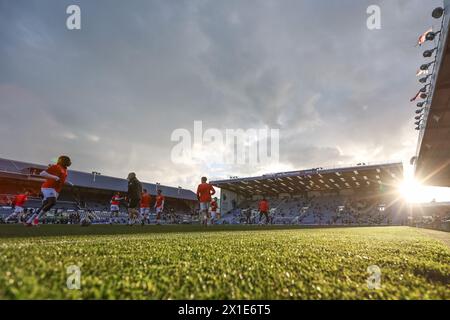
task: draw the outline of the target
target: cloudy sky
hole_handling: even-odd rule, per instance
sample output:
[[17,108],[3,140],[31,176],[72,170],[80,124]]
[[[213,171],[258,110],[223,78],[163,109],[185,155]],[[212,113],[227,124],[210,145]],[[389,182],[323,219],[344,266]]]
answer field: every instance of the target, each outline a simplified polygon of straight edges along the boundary
[[[70,154],[75,169],[123,177],[130,171],[136,171],[141,180],[193,188],[201,175],[216,177],[255,175],[260,173],[376,161],[402,160],[407,164],[415,152],[417,136],[413,123],[414,109],[409,100],[419,88],[415,75],[417,68],[424,61],[415,45],[419,34],[439,22],[431,18],[431,10],[443,2],[439,0],[321,0],[216,0],[84,1],[40,0],[36,1],[0,0],[0,157],[44,163],[60,154]],[[182,164],[174,163],[170,153],[176,144],[170,137],[176,128],[192,131],[196,120],[203,122],[204,129],[279,129],[280,137],[279,163],[256,165],[209,165],[201,161]],[[66,9],[72,3],[81,7],[81,30],[68,30]],[[381,8],[381,30],[369,30],[366,25],[368,6],[374,4]],[[213,158],[222,152],[219,147],[209,144],[201,152],[205,159]]]

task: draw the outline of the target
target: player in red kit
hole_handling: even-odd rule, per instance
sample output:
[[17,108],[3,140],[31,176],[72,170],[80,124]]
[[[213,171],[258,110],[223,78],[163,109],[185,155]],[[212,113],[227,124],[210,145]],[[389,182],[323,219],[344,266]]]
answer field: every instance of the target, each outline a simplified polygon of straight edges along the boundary
[[20,194],[16,195],[12,203],[13,205],[13,213],[10,215],[5,219],[5,223],[8,223],[9,220],[13,218],[17,218],[19,223],[24,213],[24,206],[28,198],[29,193],[27,191],[22,194]]
[[63,187],[66,182],[67,176],[67,169],[71,164],[71,159],[67,156],[60,156],[58,159],[57,164],[49,166],[50,167],[39,174],[46,179],[41,188],[41,192],[43,196],[43,203],[41,207],[28,219],[27,224],[29,226],[33,225],[37,225],[40,217],[46,214],[56,203],[57,198]]
[[212,185],[209,184],[206,177],[202,177],[201,180],[201,184],[198,185],[197,192],[197,197],[200,203],[200,209],[201,217],[205,226],[207,226],[209,217],[209,208],[211,200],[211,196],[215,194],[215,190]]
[[114,194],[110,202],[110,210],[111,214],[110,219],[110,224],[117,223],[118,221],[119,214],[120,208],[120,201],[123,200],[123,199],[118,191],[117,193]]
[[217,217],[218,219],[217,211],[218,207],[217,200],[218,200],[216,196],[211,202],[210,204],[211,210],[211,224],[215,224],[216,220]]
[[270,223],[269,222],[269,203],[264,197],[259,203],[259,214],[260,212],[259,218],[260,224],[262,221],[262,217],[265,216],[266,220],[266,224]]
[[159,225],[160,223],[161,215],[163,211],[164,207],[164,203],[165,199],[163,195],[161,190],[158,190],[157,193],[155,205],[156,217],[156,224]]
[[151,197],[147,190],[148,189],[143,189],[143,192],[141,196],[140,209],[140,214],[141,224],[144,225],[146,221],[149,223],[149,219],[150,207]]

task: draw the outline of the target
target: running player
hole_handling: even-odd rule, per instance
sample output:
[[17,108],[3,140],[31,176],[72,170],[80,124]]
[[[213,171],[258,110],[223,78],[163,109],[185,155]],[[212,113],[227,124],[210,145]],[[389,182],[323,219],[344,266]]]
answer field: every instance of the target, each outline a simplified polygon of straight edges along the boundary
[[141,196],[140,209],[140,215],[141,223],[143,226],[147,220],[148,225],[150,222],[149,215],[150,211],[150,207],[151,197],[147,190],[148,189],[143,189],[143,192]]
[[[39,174],[47,180],[42,184],[41,188],[41,192],[43,196],[43,204],[27,221],[27,226],[38,225],[40,217],[44,216],[56,203],[57,198],[63,187],[66,181],[67,177],[67,168],[71,166],[71,161],[69,157],[62,155],[57,159],[57,164],[49,166],[50,167]],[[71,184],[70,182],[67,183]]]
[[128,182],[128,197],[127,195],[128,202],[128,208],[129,218],[128,225],[134,225],[139,216],[139,207],[141,199],[142,189],[141,183],[139,181],[136,177],[136,175],[134,172],[130,172],[127,178]]
[[268,201],[264,198],[259,202],[259,223],[263,222],[262,221],[262,217],[265,216],[266,220],[266,224],[270,223],[269,222],[269,205]]
[[217,197],[215,197],[211,202],[210,207],[211,205],[211,224],[215,224],[216,218],[218,218],[217,213],[217,206],[218,208],[217,201]]
[[159,225],[160,225],[161,214],[163,213],[165,198],[162,194],[162,192],[161,190],[157,190],[156,202],[155,203],[156,219],[156,224]]
[[123,200],[119,192],[116,192],[113,196],[110,202],[111,206],[110,207],[111,216],[110,217],[110,224],[117,223],[118,223],[120,207],[120,201]]
[[28,195],[29,195],[28,191],[25,191],[24,193],[16,195],[12,203],[13,207],[13,213],[10,215],[5,219],[5,223],[8,223],[9,220],[13,218],[17,218],[18,223],[21,219],[24,214],[24,206],[26,202],[28,199]]
[[198,185],[197,192],[197,197],[200,203],[200,210],[201,218],[203,222],[204,225],[207,226],[209,217],[209,207],[211,200],[211,196],[215,194],[215,190],[212,185],[209,184],[206,177],[202,177],[201,180],[201,184]]

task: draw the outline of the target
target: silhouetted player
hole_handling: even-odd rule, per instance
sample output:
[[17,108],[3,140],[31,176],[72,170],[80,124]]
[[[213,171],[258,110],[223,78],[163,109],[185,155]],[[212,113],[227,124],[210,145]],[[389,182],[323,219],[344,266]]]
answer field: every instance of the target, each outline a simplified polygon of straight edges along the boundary
[[128,208],[129,218],[128,225],[133,225],[136,221],[139,216],[139,210],[142,191],[142,187],[134,172],[130,172],[127,178],[128,182]]

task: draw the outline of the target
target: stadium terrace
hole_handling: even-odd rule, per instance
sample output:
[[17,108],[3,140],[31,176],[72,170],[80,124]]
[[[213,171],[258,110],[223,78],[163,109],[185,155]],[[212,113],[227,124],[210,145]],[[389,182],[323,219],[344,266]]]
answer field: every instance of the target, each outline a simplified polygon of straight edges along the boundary
[[220,203],[222,216],[231,223],[244,223],[251,224],[263,221],[262,216],[258,216],[258,202],[265,198],[269,200],[270,206],[270,213],[267,218],[267,223],[280,224],[322,225],[339,224],[377,225],[384,224],[404,224],[402,201],[398,198],[397,185],[403,178],[403,166],[401,162],[392,163],[368,164],[335,168],[315,168],[307,170],[277,173],[245,178],[234,178],[226,180],[218,180],[210,182],[215,186],[221,188],[221,196]]
[[[75,187],[80,188],[103,190],[121,192],[127,192],[127,183],[126,179],[118,178],[71,170],[68,173],[68,179],[73,183]],[[47,166],[36,164],[12,160],[0,158],[0,179],[15,179],[24,183],[27,181],[32,184],[35,182],[40,183],[43,179],[39,177],[39,172],[47,168]],[[147,183],[142,183],[144,188],[148,190],[151,195],[156,195],[156,190],[161,189],[166,196],[176,199],[191,201],[196,201],[197,199],[195,193],[190,190],[175,187],[165,186],[157,184]]]
[[403,166],[401,162],[391,162],[393,163],[362,165],[329,169],[319,168],[315,168],[307,170],[268,174],[255,177],[241,178],[237,178],[226,180],[218,180],[210,182],[215,186],[244,196],[257,195],[301,194],[303,195],[326,192],[341,193],[348,193],[348,190],[355,191],[359,190],[366,191],[391,190],[397,183],[403,179]]
[[[60,212],[60,216],[70,216],[77,211],[77,220],[87,216],[97,223],[107,223],[109,219],[109,204],[112,195],[117,192],[127,194],[127,180],[123,179],[78,171],[68,170],[68,178],[75,186],[71,187],[66,185],[61,192],[58,203],[54,208],[56,212],[52,215],[57,217],[56,213]],[[0,158],[0,218],[7,215],[12,195],[28,190],[33,191],[39,190],[43,179],[38,175],[49,166]],[[147,189],[150,195],[154,198],[159,188],[166,198],[167,207],[177,212],[190,214],[196,205],[197,198],[195,193],[190,190],[150,183],[142,183],[142,188]],[[42,201],[38,193],[32,191],[27,202],[27,209],[40,208]],[[126,221],[125,207],[121,205],[120,220]],[[57,221],[61,223],[60,219],[49,219]],[[62,220],[67,222],[66,218]]]

